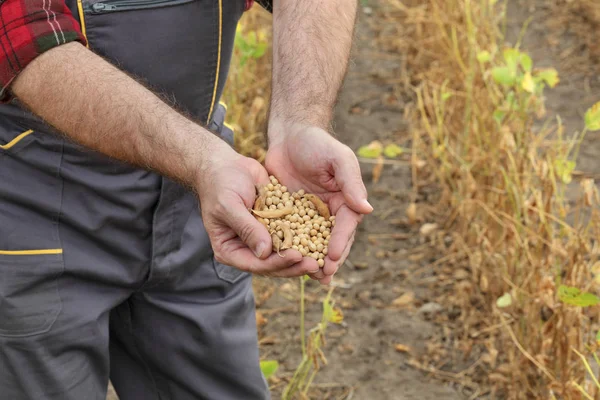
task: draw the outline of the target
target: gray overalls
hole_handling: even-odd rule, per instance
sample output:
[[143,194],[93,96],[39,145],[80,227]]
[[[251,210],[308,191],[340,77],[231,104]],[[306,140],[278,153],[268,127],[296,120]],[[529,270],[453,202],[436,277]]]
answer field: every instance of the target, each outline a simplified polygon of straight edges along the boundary
[[[121,163],[69,141],[14,102],[0,106],[0,400],[104,400],[109,376],[123,400],[218,400],[269,399],[267,385],[260,371],[251,276],[215,261],[195,196],[177,184],[153,173]],[[228,69],[237,21],[243,12],[244,0],[82,0],[66,0],[74,16],[79,16],[91,49],[137,77],[199,121],[210,121],[209,127],[232,140],[232,133],[223,128],[225,109],[219,102]]]

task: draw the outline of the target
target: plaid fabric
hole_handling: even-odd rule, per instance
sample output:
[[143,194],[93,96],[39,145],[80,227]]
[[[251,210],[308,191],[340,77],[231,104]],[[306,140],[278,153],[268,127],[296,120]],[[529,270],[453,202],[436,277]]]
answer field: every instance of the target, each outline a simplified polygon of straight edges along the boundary
[[10,97],[8,91],[9,85],[24,68],[37,56],[54,47],[73,41],[78,41],[85,44],[86,40],[82,34],[78,23],[74,18],[63,0],[0,0],[0,102],[7,102]]

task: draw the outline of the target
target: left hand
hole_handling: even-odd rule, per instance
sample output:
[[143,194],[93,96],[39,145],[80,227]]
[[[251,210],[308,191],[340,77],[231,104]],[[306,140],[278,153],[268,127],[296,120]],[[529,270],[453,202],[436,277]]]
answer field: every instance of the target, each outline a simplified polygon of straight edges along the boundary
[[265,161],[267,171],[276,177],[292,191],[303,189],[318,196],[329,205],[332,215],[336,215],[336,224],[332,232],[324,267],[316,273],[309,275],[314,279],[319,280],[321,284],[328,285],[348,255],[354,240],[355,231],[364,214],[370,214],[374,209],[367,200],[367,192],[362,179],[359,163],[353,151],[322,129],[315,126],[297,124],[271,123],[269,127],[270,144]]

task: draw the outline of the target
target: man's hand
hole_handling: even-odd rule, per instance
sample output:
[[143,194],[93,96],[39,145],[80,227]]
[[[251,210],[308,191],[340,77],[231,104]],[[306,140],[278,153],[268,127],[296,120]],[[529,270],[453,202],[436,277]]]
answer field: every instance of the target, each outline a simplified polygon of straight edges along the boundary
[[[333,230],[323,270],[311,275],[312,279],[318,279],[322,284],[330,284],[332,277],[345,260],[353,243],[355,230],[363,215],[370,213],[373,209],[367,200],[367,192],[362,180],[359,164],[352,150],[321,129],[313,126],[294,124],[283,124],[271,123],[269,134],[271,141],[266,158],[266,169],[292,190],[304,189],[319,196],[327,202],[332,214],[336,216],[336,224]],[[312,270],[317,264],[315,260],[307,259],[303,261],[314,265],[307,269]]]
[[220,262],[254,274],[278,277],[294,277],[317,271],[319,267],[302,258],[300,252],[291,249],[283,252],[279,255],[272,252],[272,241],[267,229],[248,211],[253,205],[256,194],[256,188],[266,185],[269,181],[267,172],[257,161],[240,155],[231,149],[225,146],[214,151],[215,157],[207,164],[207,169],[199,173],[197,191],[199,195],[204,225],[209,235],[216,259]]

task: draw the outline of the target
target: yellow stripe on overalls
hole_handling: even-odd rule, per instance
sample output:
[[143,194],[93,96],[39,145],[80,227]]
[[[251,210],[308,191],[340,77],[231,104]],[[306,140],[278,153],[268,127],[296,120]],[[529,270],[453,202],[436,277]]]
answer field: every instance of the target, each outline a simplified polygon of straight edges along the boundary
[[8,143],[4,145],[0,145],[0,149],[7,150],[11,148],[24,138],[34,132],[30,129],[22,133],[16,137]]
[[62,254],[64,249],[41,249],[39,250],[24,250],[14,251],[4,250],[0,250],[0,255],[18,256],[31,255],[49,255]]
[[77,5],[79,16],[82,34],[86,39],[86,47],[90,48],[89,47],[89,43],[87,43],[87,37],[85,19],[83,9],[82,0],[77,0]]
[[215,80],[211,105],[208,115],[207,120],[207,124],[208,124],[212,115],[217,93],[219,78],[220,69],[221,53],[222,31],[222,0],[218,0],[219,6],[219,32],[218,49],[218,53]]

